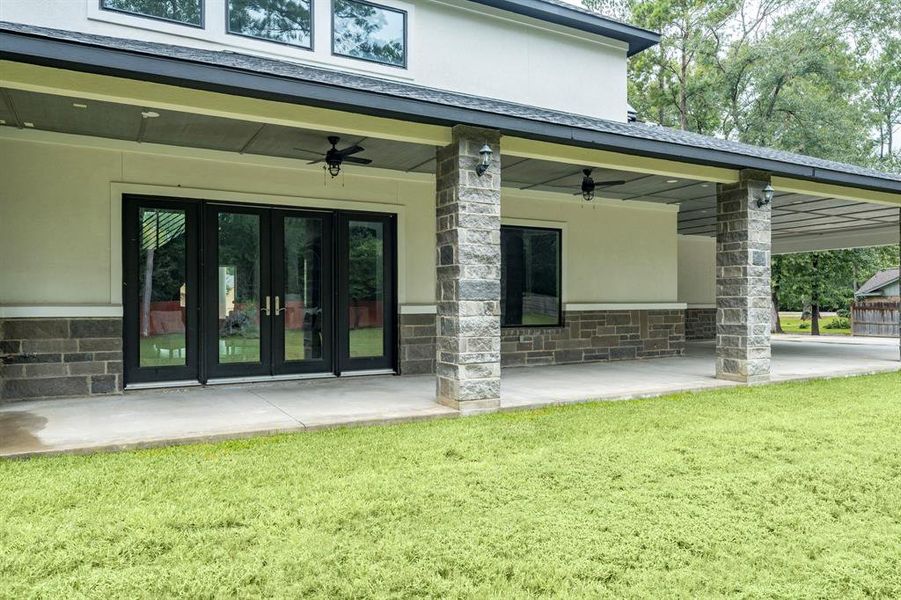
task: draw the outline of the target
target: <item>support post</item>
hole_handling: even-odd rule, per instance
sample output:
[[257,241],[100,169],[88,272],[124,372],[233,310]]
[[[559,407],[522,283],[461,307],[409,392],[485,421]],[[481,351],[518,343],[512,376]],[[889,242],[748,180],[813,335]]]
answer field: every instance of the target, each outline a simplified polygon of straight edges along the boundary
[[[468,413],[495,409],[499,406],[500,394],[500,132],[456,125],[453,130],[451,145],[437,150],[436,184],[437,260],[437,399],[441,403]],[[479,151],[487,143],[493,151],[490,167],[481,175],[475,172],[480,160]]]
[[716,373],[717,378],[751,384],[765,382],[770,378],[771,349],[770,345],[771,277],[771,206],[758,206],[758,201],[763,199],[763,188],[769,183],[770,177],[768,173],[747,170],[741,172],[740,181],[734,184],[719,184],[717,192],[716,292],[717,298]]

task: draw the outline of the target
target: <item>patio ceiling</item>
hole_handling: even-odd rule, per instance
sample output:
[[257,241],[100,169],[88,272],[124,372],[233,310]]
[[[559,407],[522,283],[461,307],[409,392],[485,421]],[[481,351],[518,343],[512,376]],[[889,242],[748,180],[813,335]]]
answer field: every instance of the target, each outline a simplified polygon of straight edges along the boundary
[[[0,87],[0,125],[122,140],[296,159],[305,163],[322,157],[330,146],[326,138],[334,133],[204,115],[34,92]],[[865,235],[870,231],[883,231],[899,223],[899,207],[781,192],[777,191],[773,206],[773,240],[851,231]],[[715,236],[715,205],[716,183],[609,169],[594,169],[592,175],[596,181],[625,180],[625,184],[598,189],[597,196],[604,199],[679,204],[679,234]],[[502,160],[503,187],[560,194],[580,202],[579,188],[582,177],[582,165],[518,157],[504,156]],[[435,146],[380,139],[372,137],[344,136],[339,146],[358,144],[367,149],[358,156],[373,160],[369,167],[415,173],[435,173]],[[142,118],[142,110],[152,110],[160,114],[159,118]],[[348,169],[368,168],[349,164]]]

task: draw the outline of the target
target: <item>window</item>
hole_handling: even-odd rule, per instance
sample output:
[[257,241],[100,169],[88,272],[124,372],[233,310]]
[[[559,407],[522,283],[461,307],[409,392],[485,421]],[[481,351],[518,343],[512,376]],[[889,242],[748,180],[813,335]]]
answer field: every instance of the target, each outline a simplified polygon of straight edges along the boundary
[[406,12],[372,4],[358,0],[333,0],[333,54],[341,55],[401,67],[406,67]]
[[100,0],[100,5],[102,9],[133,14],[146,17],[170,21],[199,28],[203,28],[203,0],[168,0],[164,2],[159,0]]
[[228,16],[227,27],[229,33],[312,49],[312,0],[228,0],[227,5]]
[[561,326],[561,231],[556,229],[504,226],[501,230],[501,317],[503,326]]

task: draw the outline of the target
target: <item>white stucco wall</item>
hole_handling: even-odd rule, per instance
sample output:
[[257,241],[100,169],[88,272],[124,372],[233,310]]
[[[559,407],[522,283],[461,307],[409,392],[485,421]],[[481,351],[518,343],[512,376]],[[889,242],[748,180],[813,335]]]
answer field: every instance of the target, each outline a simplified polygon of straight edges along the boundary
[[100,0],[3,0],[0,4],[0,20],[142,40],[202,48],[254,54],[410,82],[421,85],[621,121],[626,121],[626,44],[621,42],[459,0],[444,2],[429,0],[379,0],[380,4],[405,10],[408,14],[408,67],[403,69],[331,55],[331,0],[314,0],[314,38],[312,51],[225,33],[225,0],[205,0],[205,29],[201,29],[98,9]]
[[716,260],[716,241],[714,237],[678,235],[678,301],[693,305],[713,305],[716,301],[715,272]]
[[[294,161],[10,129],[0,130],[0,154],[3,158],[4,181],[0,189],[0,305],[88,305],[117,306],[121,304],[121,195],[131,193],[315,207],[365,210],[398,213],[399,241],[399,300],[401,304],[434,304],[435,274],[435,232],[434,181],[432,176],[359,169],[333,181],[326,181],[321,170]],[[586,206],[569,196],[503,190],[502,211],[504,222],[563,228],[564,247],[564,301],[570,303],[639,303],[676,302],[678,281],[676,211],[639,203],[604,202]]]

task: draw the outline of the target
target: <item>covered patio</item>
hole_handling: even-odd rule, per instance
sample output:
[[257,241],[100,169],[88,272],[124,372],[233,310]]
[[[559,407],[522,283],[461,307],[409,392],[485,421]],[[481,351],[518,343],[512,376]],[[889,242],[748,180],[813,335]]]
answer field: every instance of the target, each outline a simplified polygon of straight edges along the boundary
[[[309,431],[329,427],[395,423],[414,420],[457,417],[461,413],[435,402],[433,376],[391,377],[379,376],[298,382],[281,382],[128,392],[122,397],[27,401],[0,406],[0,456],[12,457],[54,453],[125,449],[239,438],[276,433]],[[689,342],[684,357],[511,369],[503,370],[500,410],[513,410],[597,400],[614,401],[740,385],[715,378],[713,342]],[[812,340],[805,336],[781,336],[773,342],[772,380],[776,382],[898,371],[897,347],[893,340],[877,339],[858,340],[827,338]]]
[[[350,424],[436,417],[599,399],[619,399],[714,387],[898,369],[898,340],[835,344],[770,338],[770,257],[774,253],[898,243],[901,179],[895,175],[638,123],[616,122],[263,59],[0,23],[0,39],[6,42],[0,93],[0,142],[11,177],[2,190],[12,225],[0,230],[2,382],[5,453],[150,444]],[[281,273],[288,234],[267,226],[293,214],[334,224],[378,214],[383,239],[377,296],[350,310],[349,256],[341,234],[319,236],[315,253],[293,253],[295,272]],[[552,290],[533,290],[504,276],[502,235],[508,228],[554,233],[555,255],[543,265]],[[251,260],[214,261],[223,214],[252,216],[258,245]],[[320,166],[338,135],[357,158],[332,173]],[[156,277],[167,289],[151,289],[149,248],[164,254],[172,268]],[[309,279],[317,284],[292,290],[292,302],[340,323],[291,316],[288,286]],[[354,327],[372,334],[357,357],[351,347]],[[520,321],[501,321],[516,290]],[[168,315],[153,332],[151,304]],[[157,213],[155,225],[137,215],[144,210]],[[240,261],[256,265],[238,275]],[[316,305],[315,294],[336,305]],[[166,343],[144,343],[157,333]]]

